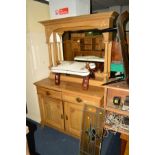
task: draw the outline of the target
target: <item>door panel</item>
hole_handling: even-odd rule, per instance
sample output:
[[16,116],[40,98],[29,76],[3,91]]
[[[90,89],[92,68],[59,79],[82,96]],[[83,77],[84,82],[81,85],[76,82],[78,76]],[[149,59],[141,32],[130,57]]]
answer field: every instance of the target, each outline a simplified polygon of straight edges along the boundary
[[72,134],[76,136],[80,137],[81,129],[82,119],[83,109],[83,105],[79,104],[72,103],[66,102],[64,102],[65,106],[65,126],[67,131]]
[[45,100],[45,117],[46,123],[51,125],[55,127],[60,129],[64,129],[64,125],[63,112],[63,108],[62,101],[60,100],[48,97],[46,97]]

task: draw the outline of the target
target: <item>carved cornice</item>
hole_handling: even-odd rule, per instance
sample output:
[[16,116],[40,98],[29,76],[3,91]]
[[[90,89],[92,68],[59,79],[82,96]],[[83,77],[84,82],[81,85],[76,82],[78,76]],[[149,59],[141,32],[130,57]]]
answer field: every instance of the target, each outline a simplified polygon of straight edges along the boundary
[[83,15],[74,17],[69,17],[65,18],[57,19],[43,21],[39,22],[45,26],[46,40],[47,44],[49,42],[49,38],[52,32],[58,32],[62,33],[65,31],[73,31],[82,30],[97,29],[102,30],[111,27],[113,27],[113,21],[118,17],[118,13],[114,12],[107,12],[103,13],[100,13],[87,15]]

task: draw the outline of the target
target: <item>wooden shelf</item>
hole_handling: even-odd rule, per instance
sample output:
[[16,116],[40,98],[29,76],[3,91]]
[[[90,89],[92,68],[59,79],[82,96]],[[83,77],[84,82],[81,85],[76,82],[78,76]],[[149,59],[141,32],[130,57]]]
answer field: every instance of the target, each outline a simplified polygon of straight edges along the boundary
[[84,43],[83,45],[83,43],[79,46],[91,45],[101,45],[98,43]]
[[91,55],[91,53],[92,51],[94,56],[96,54],[97,57],[98,55],[98,51],[101,52],[99,51],[103,52],[105,48],[104,45],[103,40],[103,36],[101,35],[98,35],[94,36],[90,36],[80,37],[82,38],[78,37],[79,38],[72,37],[71,40],[72,46],[71,44],[73,52],[78,51],[81,56],[82,52],[88,52],[87,55]]
[[87,52],[91,53],[96,52],[103,53],[105,51],[103,50],[83,50],[79,51],[73,51],[78,53]]
[[129,131],[124,129],[120,129],[116,130],[114,129],[110,126],[106,124],[105,123],[104,128],[118,132],[126,135],[129,135]]
[[116,109],[109,107],[105,107],[105,111],[106,110],[110,112],[112,112],[122,115],[129,116],[129,111],[124,111],[117,109]]

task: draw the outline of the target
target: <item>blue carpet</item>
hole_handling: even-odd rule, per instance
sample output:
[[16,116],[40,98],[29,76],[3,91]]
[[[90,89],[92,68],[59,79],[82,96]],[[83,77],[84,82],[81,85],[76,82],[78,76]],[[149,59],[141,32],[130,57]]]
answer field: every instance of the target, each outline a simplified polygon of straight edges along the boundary
[[78,139],[71,137],[55,130],[51,128],[45,127],[43,128],[39,126],[41,125],[37,125],[37,130],[36,130],[34,135],[35,139],[35,143],[36,151],[41,155],[78,155],[79,153],[79,149],[80,143]]
[[[36,127],[34,134],[35,147],[35,151],[40,155],[79,155],[80,145],[80,140],[67,135],[60,132],[54,129],[47,127],[41,127],[40,124],[37,123],[32,120],[28,119],[27,120],[36,126],[35,129]],[[120,155],[120,134],[117,133],[116,135],[110,132],[109,133],[107,137],[103,139],[102,144],[101,155]],[[34,153],[33,155],[35,155]]]

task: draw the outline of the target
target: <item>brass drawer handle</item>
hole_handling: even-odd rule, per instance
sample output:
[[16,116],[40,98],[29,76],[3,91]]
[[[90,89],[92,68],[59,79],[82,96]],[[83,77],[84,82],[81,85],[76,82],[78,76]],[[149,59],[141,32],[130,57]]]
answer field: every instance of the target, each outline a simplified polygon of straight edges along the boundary
[[50,92],[46,91],[46,95],[50,95]]
[[82,99],[78,97],[76,99],[77,102],[82,102]]

